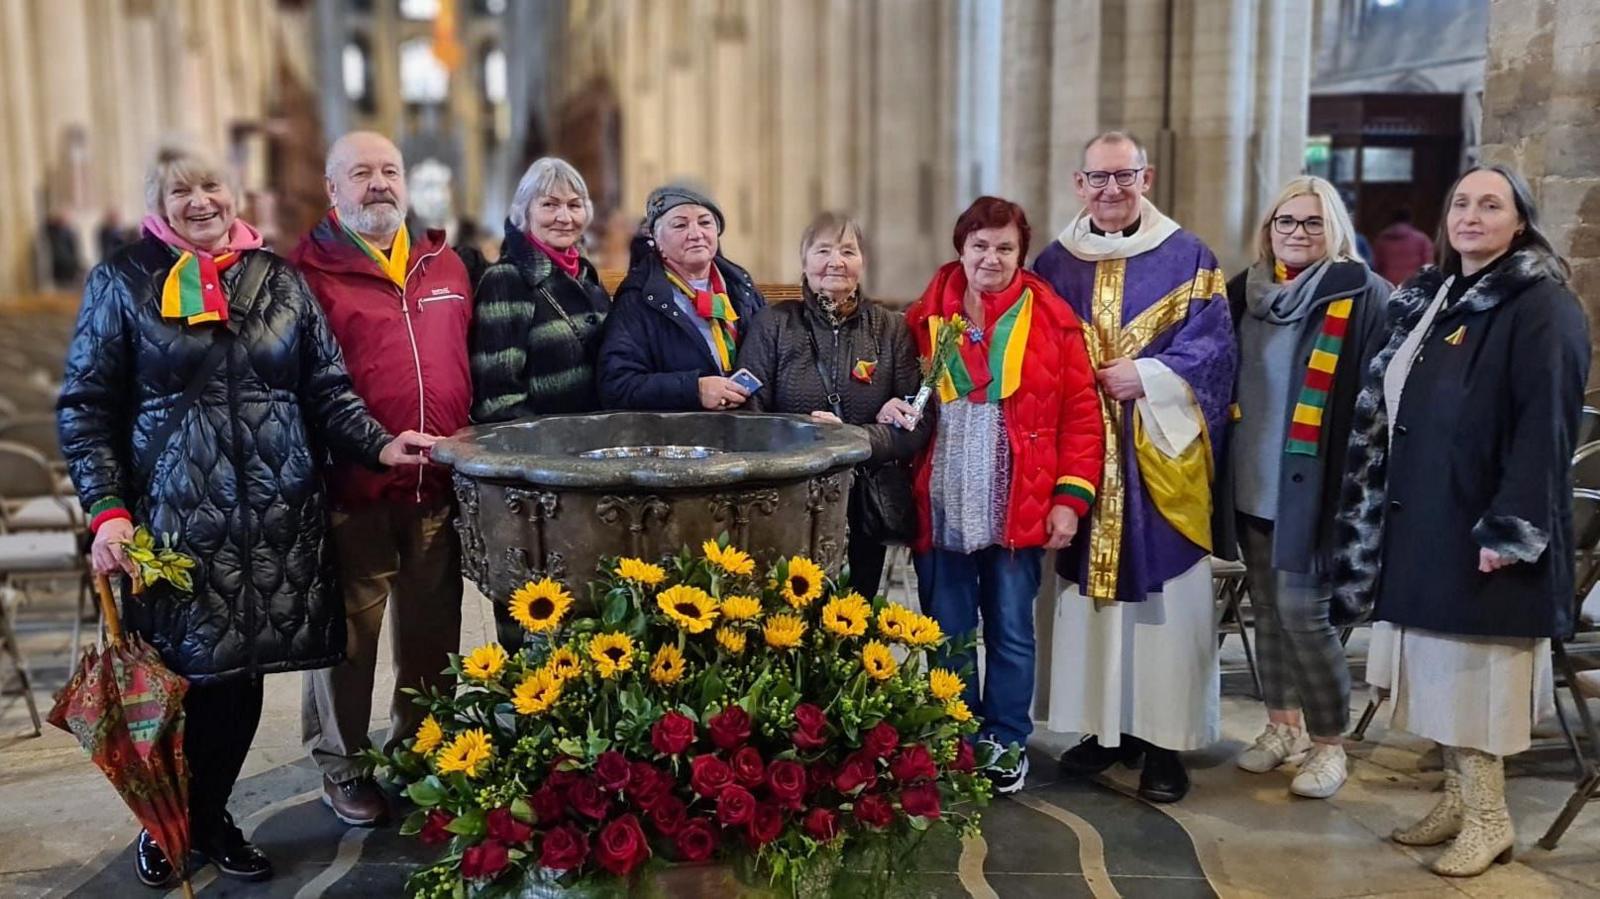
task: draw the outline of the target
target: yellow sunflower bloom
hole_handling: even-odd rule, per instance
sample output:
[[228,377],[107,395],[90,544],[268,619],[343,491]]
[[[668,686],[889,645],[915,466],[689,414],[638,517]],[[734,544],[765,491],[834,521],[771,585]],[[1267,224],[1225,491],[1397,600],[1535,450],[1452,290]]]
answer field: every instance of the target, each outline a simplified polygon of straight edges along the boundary
[[964,681],[956,674],[946,669],[938,668],[929,671],[929,689],[934,698],[942,702],[949,701],[960,695],[964,689]]
[[761,601],[757,598],[744,595],[732,595],[721,601],[720,614],[727,620],[734,621],[751,620],[759,617],[761,613]]
[[416,732],[412,750],[421,755],[427,755],[434,751],[443,741],[444,735],[441,726],[435,717],[431,714],[423,719]]
[[685,673],[686,667],[684,655],[675,644],[665,644],[656,651],[649,670],[650,679],[657,684],[670,685],[679,682]]
[[942,629],[936,620],[928,616],[922,615],[914,615],[904,639],[907,644],[919,647],[935,645],[943,639]]
[[717,600],[700,588],[679,584],[662,591],[657,597],[658,606],[678,628],[692,634],[702,633],[710,628],[716,620],[719,606]]
[[956,699],[948,702],[945,707],[945,712],[948,717],[958,722],[964,723],[972,719],[972,714],[964,700]]
[[807,629],[807,624],[797,616],[784,613],[771,616],[764,626],[763,633],[766,644],[774,649],[790,649],[799,645]]
[[822,568],[810,559],[800,556],[793,556],[788,560],[787,575],[782,584],[782,597],[794,608],[803,609],[821,595],[824,585],[825,573]]
[[563,646],[559,648],[548,657],[542,669],[556,679],[564,682],[582,673],[582,663],[579,657],[571,648]]
[[631,670],[634,661],[635,647],[632,639],[624,633],[612,632],[594,636],[589,645],[589,654],[602,678],[611,679],[623,672]]
[[746,647],[746,637],[745,633],[726,626],[718,628],[715,634],[716,641],[725,650],[731,654],[738,655],[743,653]]
[[833,634],[843,637],[852,637],[864,635],[872,617],[871,608],[867,601],[857,593],[853,592],[843,597],[836,597],[828,601],[822,608],[821,621],[824,628]]
[[653,587],[662,582],[666,576],[665,570],[660,566],[635,558],[621,558],[617,564],[616,573],[618,577],[646,587]]
[[498,677],[507,663],[509,658],[505,649],[497,643],[481,646],[471,651],[461,662],[463,672],[468,678],[480,681],[488,681]]
[[460,772],[471,778],[478,777],[485,765],[493,757],[493,747],[485,731],[480,728],[474,728],[459,735],[442,749],[436,758],[435,762],[438,773],[445,774]]
[[573,597],[559,582],[546,578],[536,582],[530,582],[513,593],[509,605],[510,616],[531,633],[543,633],[555,629],[572,605]]
[[881,635],[895,642],[906,642],[914,624],[917,614],[902,606],[891,603],[882,608],[878,614],[878,629]]
[[525,676],[514,689],[512,697],[512,705],[519,714],[532,716],[541,714],[551,708],[560,697],[564,682],[551,673],[550,669],[546,668]]
[[720,547],[715,540],[706,540],[702,547],[706,559],[719,568],[732,575],[747,576],[754,572],[755,564],[754,559],[747,553],[730,545],[726,548]]
[[885,680],[894,675],[898,669],[898,664],[888,647],[880,641],[873,640],[868,642],[862,650],[862,662],[864,670],[872,679],[880,681]]

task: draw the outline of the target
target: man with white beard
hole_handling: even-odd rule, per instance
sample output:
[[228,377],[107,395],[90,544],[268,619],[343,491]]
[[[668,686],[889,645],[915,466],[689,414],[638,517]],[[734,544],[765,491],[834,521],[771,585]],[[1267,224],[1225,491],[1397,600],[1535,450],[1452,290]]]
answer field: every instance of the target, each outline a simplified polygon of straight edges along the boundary
[[[332,535],[339,582],[344,593],[347,659],[335,667],[306,673],[301,721],[305,746],[324,775],[323,800],[347,825],[375,826],[387,818],[387,803],[360,757],[366,748],[379,637],[388,606],[393,606],[391,641],[397,675],[391,700],[389,749],[414,733],[423,716],[403,687],[453,689],[448,677],[440,674],[459,645],[462,588],[459,541],[452,526],[453,500],[448,469],[428,465],[380,471],[343,467],[327,478],[333,503]],[[354,132],[338,139],[328,153],[325,176],[332,208],[290,255],[316,296],[343,351],[356,392],[390,433],[411,430],[447,436],[467,424],[472,395],[468,358],[468,331],[472,312],[468,273],[440,229],[414,233],[406,225],[407,197],[404,162],[393,142],[373,132]],[[281,466],[312,465],[318,440],[313,433],[305,455],[277,461]],[[266,539],[292,543],[302,535],[268,533]]]

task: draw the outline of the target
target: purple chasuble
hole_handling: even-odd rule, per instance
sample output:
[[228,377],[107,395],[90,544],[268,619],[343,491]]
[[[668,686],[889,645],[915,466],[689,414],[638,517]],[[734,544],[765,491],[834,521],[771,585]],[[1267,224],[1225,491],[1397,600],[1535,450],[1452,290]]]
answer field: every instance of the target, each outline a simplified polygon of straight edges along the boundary
[[[1191,284],[1194,288],[1169,315],[1153,313],[1162,325],[1154,333],[1124,332],[1123,339],[1139,345],[1133,357],[1158,359],[1187,383],[1202,412],[1211,439],[1214,459],[1222,456],[1221,440],[1233,390],[1237,353],[1224,280],[1215,255],[1192,233],[1179,229],[1153,250],[1122,260],[1090,262],[1079,259],[1058,242],[1053,242],[1035,259],[1034,268],[1069,303],[1088,328],[1095,328],[1097,267],[1108,267],[1107,276],[1122,266],[1121,325],[1125,327],[1166,299],[1170,308],[1173,292]],[[1164,582],[1186,571],[1207,555],[1207,551],[1178,532],[1158,511],[1143,485],[1133,441],[1134,401],[1122,402],[1120,451],[1124,474],[1124,512],[1116,599],[1135,603],[1161,591]],[[1057,573],[1087,592],[1090,536],[1098,504],[1081,523],[1076,540],[1058,554]],[[1108,352],[1110,359],[1124,353]]]

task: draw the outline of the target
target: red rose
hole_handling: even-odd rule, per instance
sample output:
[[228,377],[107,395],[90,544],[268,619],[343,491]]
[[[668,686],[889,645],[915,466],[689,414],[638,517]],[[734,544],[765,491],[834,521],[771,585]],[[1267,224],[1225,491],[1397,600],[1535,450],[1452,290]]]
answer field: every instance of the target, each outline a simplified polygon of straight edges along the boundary
[[594,771],[596,780],[602,789],[614,793],[621,792],[627,788],[631,779],[631,768],[627,760],[620,752],[606,751],[599,756]]
[[667,838],[675,837],[683,827],[687,817],[687,810],[683,801],[672,795],[664,795],[646,812],[649,820],[658,833]]
[[859,751],[848,756],[834,779],[834,786],[842,793],[849,795],[871,788],[875,784],[877,775],[876,760],[864,751]]
[[747,839],[752,847],[760,847],[773,841],[782,833],[784,826],[784,818],[782,810],[776,805],[769,803],[763,803],[757,806],[746,828]]
[[545,785],[560,791],[564,792],[574,784],[584,778],[580,772],[570,769],[560,769],[556,767],[565,760],[559,760],[552,765],[552,771],[546,776]]
[[632,768],[628,796],[639,809],[647,811],[655,806],[667,793],[673,785],[672,778],[646,762],[634,762]]
[[547,782],[529,797],[529,802],[533,809],[537,822],[542,826],[548,826],[562,819],[566,810],[566,801],[561,790]]
[[717,847],[718,838],[715,825],[707,818],[696,818],[685,823],[675,837],[674,842],[677,850],[684,861],[693,863],[707,861],[712,857]]
[[694,791],[702,796],[709,797],[717,796],[721,790],[732,782],[732,772],[727,763],[712,755],[700,755],[691,760],[691,785]]
[[595,820],[602,820],[606,817],[610,801],[593,779],[583,778],[573,783],[566,792],[567,801],[573,810],[582,815]]
[[901,793],[901,806],[908,816],[938,819],[941,815],[939,790],[935,784],[927,783],[904,788]]
[[956,755],[950,766],[952,770],[960,772],[971,772],[976,766],[975,753],[971,744],[964,740],[958,740],[958,747]]
[[807,789],[809,795],[831,787],[837,773],[837,769],[825,762],[818,761],[811,764],[807,769]]
[[774,801],[790,809],[799,810],[802,806],[808,780],[805,768],[797,762],[790,760],[780,760],[772,763],[767,770],[767,783],[769,792]]
[[713,743],[718,749],[731,750],[741,745],[751,736],[751,718],[740,706],[730,705],[707,721],[707,728]]
[[500,874],[506,867],[509,860],[507,848],[497,841],[490,839],[467,849],[463,854],[461,862],[461,872],[463,877],[469,880],[489,880]]
[[898,747],[900,737],[897,730],[887,722],[881,722],[866,733],[863,743],[863,749],[876,758],[883,758],[889,756]]
[[651,738],[652,747],[664,755],[676,755],[685,751],[695,740],[695,722],[691,718],[676,711],[669,711],[652,727]]
[[419,841],[428,846],[438,846],[448,842],[454,836],[445,829],[454,819],[452,815],[439,809],[430,809],[427,814],[425,821],[418,835]]
[[806,816],[803,823],[806,833],[814,839],[824,843],[831,840],[838,834],[838,826],[837,815],[833,811],[822,808],[814,808]]
[[890,773],[897,780],[903,783],[911,783],[934,779],[937,775],[937,766],[925,745],[917,744],[908,747],[899,752],[890,763]]
[[749,791],[737,785],[731,785],[724,788],[717,797],[716,819],[723,825],[732,826],[743,825],[750,820],[755,808],[755,799]]
[[649,857],[651,849],[636,817],[632,813],[623,815],[607,824],[600,832],[595,854],[598,864],[607,871],[619,877],[627,877]]
[[560,871],[574,870],[582,866],[589,853],[588,835],[569,822],[545,832],[542,841],[539,863],[542,867]]
[[759,751],[752,746],[744,746],[734,753],[730,761],[730,765],[736,782],[748,788],[753,789],[761,785],[765,779],[765,767]]
[[881,829],[890,825],[894,818],[894,810],[888,799],[883,794],[874,794],[860,797],[855,804],[855,816],[865,826]]
[[487,816],[487,834],[489,838],[508,845],[520,845],[531,840],[533,833],[532,827],[516,819],[508,808],[497,808],[490,811]]
[[796,728],[791,737],[796,747],[804,751],[809,751],[822,748],[828,744],[827,732],[828,722],[825,714],[821,708],[811,703],[802,703],[795,708],[794,713]]

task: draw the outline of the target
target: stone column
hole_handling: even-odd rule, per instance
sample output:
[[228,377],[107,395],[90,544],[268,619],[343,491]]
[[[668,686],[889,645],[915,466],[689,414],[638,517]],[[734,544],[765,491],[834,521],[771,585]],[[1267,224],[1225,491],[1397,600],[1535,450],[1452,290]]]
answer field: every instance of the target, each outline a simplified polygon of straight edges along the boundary
[[[1600,20],[1588,4],[1543,0],[1491,0],[1484,101],[1483,159],[1512,166],[1527,178],[1539,203],[1542,227],[1572,266],[1572,289],[1582,301],[1592,324],[1600,320],[1600,121],[1594,113],[1600,99]],[[1600,383],[1600,365],[1591,368],[1591,383]]]

